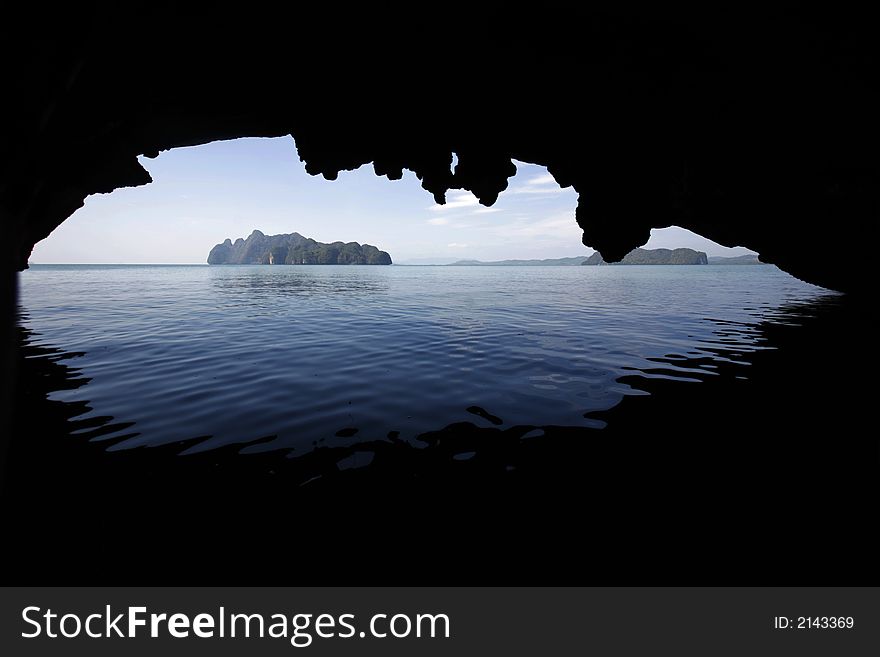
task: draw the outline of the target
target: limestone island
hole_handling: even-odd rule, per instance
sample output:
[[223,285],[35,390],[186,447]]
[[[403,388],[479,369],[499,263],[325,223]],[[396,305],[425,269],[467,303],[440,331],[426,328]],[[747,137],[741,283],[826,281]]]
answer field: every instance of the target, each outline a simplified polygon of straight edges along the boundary
[[[667,249],[647,249],[637,248],[630,252],[618,263],[610,264],[631,265],[708,265],[707,253],[687,248]],[[584,261],[582,265],[608,265],[597,251]]]
[[212,248],[207,259],[208,264],[228,265],[257,264],[280,265],[388,265],[393,264],[390,255],[374,246],[355,242],[344,243],[339,241],[328,244],[319,242],[296,233],[267,236],[258,230],[254,230],[247,239],[237,238],[234,243],[229,238]]

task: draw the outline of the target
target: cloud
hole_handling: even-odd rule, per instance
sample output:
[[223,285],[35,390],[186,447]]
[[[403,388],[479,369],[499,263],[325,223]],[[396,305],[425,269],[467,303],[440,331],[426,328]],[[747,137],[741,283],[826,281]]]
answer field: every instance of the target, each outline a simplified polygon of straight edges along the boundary
[[[469,191],[463,190],[461,191],[451,191],[447,198],[447,203],[444,205],[433,205],[428,208],[430,211],[438,213],[454,213],[458,216],[464,216],[478,214],[485,214],[501,212],[501,209],[494,207],[485,207],[480,205],[478,199]],[[444,217],[437,217],[426,220],[430,225],[446,225],[449,221]]]
[[556,184],[555,178],[548,172],[548,173],[532,177],[527,181],[526,185],[549,185]]
[[561,193],[563,190],[550,173],[544,173],[530,178],[523,184],[510,190],[516,194],[532,194],[553,195]]
[[456,243],[455,242],[447,244],[447,247],[452,248],[464,248],[468,247],[468,244],[464,243]]
[[568,242],[580,243],[582,230],[576,222],[573,211],[559,213],[537,220],[525,217],[518,218],[512,222],[489,227],[491,231],[507,238],[517,238],[564,240]]
[[534,222],[521,225],[510,231],[514,234],[531,237],[570,237],[579,238],[582,234],[582,230],[577,224],[573,216],[567,215],[568,216],[553,217]]
[[479,205],[478,199],[469,191],[457,191],[450,194],[445,205],[436,204],[428,208],[434,212],[441,212],[458,209],[472,207]]

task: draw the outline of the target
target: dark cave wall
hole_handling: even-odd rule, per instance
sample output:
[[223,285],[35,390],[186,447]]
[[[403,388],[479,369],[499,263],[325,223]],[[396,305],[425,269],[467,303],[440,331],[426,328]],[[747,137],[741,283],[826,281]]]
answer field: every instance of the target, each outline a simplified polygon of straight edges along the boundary
[[[743,10],[575,10],[527,14],[449,5],[432,13],[386,16],[393,9],[319,10],[291,25],[258,3],[231,15],[193,14],[159,5],[137,5],[130,14],[77,10],[54,26],[36,15],[6,22],[3,28],[4,107],[0,164],[0,198],[8,267],[25,268],[31,248],[78,208],[87,195],[151,181],[136,156],[172,148],[243,136],[293,136],[308,172],[334,178],[338,172],[372,162],[378,174],[397,178],[405,167],[418,173],[426,190],[440,202],[449,188],[471,189],[485,204],[493,203],[515,171],[510,158],[545,165],[561,184],[579,192],[577,215],[586,243],[613,261],[647,240],[651,228],[680,225],[726,245],[745,245],[800,278],[839,290],[862,293],[867,287],[867,261],[855,248],[872,241],[877,209],[878,90],[873,35],[865,17],[836,8],[818,14],[796,4],[751,14]],[[450,171],[452,151],[459,165]]]

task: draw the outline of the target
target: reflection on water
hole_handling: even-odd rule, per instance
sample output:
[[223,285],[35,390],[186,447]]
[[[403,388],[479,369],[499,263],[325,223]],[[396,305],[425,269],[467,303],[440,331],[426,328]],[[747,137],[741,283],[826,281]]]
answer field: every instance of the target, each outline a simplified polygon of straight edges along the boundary
[[28,318],[25,313],[19,312],[17,329],[20,360],[18,368],[18,384],[17,426],[25,426],[36,435],[75,436],[85,440],[95,440],[110,437],[117,441],[136,436],[138,432],[128,431],[134,422],[116,422],[112,416],[92,414],[94,410],[87,399],[77,399],[65,401],[51,399],[54,392],[61,391],[74,391],[87,385],[90,381],[75,364],[77,359],[86,356],[85,352],[67,352],[58,348],[39,343],[33,332],[25,327]]
[[317,296],[330,296],[355,297],[368,302],[370,295],[381,294],[388,289],[387,281],[380,277],[372,277],[347,267],[339,267],[329,276],[312,276],[307,268],[288,267],[242,266],[226,268],[211,278],[212,290],[221,304],[240,303],[261,306],[275,304],[286,297],[301,296],[313,298]]
[[[697,287],[679,271],[660,271],[660,282],[629,270],[609,279],[589,278],[596,271],[484,271],[436,268],[405,269],[232,267],[228,268],[136,268],[110,271],[38,271],[25,284],[21,326],[26,377],[39,391],[24,403],[48,405],[55,430],[115,450],[162,445],[184,455],[227,447],[244,454],[268,452],[296,459],[321,453],[321,462],[344,470],[372,465],[376,452],[400,448],[441,451],[459,463],[470,460],[501,440],[507,450],[565,427],[581,432],[604,427],[622,398],[654,393],[654,382],[674,382],[685,397],[695,382],[722,386],[748,379],[755,355],[774,347],[767,327],[795,325],[838,298],[762,267],[750,284],[708,277]],[[84,348],[64,353],[60,343]]]

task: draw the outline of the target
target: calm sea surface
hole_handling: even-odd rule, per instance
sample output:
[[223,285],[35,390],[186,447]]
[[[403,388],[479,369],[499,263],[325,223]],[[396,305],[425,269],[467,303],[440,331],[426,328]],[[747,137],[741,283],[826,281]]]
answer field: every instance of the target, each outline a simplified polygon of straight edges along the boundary
[[110,450],[201,438],[189,452],[268,438],[244,451],[284,449],[293,457],[324,445],[348,445],[397,435],[417,445],[419,434],[459,422],[504,428],[516,425],[602,427],[602,422],[584,415],[613,407],[624,395],[646,394],[617,380],[624,375],[704,380],[722,361],[743,363],[716,376],[748,376],[749,354],[767,347],[757,327],[762,322],[789,322],[790,310],[833,293],[801,282],[771,266],[468,267],[260,266],[44,266],[34,266],[21,275],[21,323],[30,333],[30,343],[79,353],[65,362],[90,381],[83,386],[51,393],[52,400],[88,402],[89,415],[131,424]]

